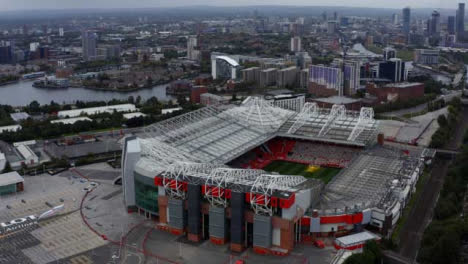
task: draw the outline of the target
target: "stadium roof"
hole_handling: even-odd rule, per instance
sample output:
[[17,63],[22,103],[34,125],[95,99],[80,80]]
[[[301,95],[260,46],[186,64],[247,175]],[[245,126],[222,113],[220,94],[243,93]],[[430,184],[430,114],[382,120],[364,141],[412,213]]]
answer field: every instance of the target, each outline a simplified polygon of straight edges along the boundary
[[303,105],[303,98],[287,99],[301,101],[303,106],[300,113],[282,108],[275,105],[291,108],[291,105],[284,105],[279,102],[268,101],[255,97],[249,97],[239,106],[209,106],[157,123],[145,128],[147,140],[144,147],[148,149],[152,148],[157,149],[166,149],[170,148],[173,153],[177,152],[184,153],[187,158],[182,160],[195,161],[218,164],[224,164],[279,135],[343,143],[364,146],[376,132],[378,123],[373,119],[373,109],[366,108],[361,113],[346,111],[344,107],[336,106],[330,110],[318,108],[316,104],[310,103]]
[[348,208],[352,210],[355,206],[359,205],[363,208],[374,206],[385,207],[393,202],[386,195],[391,188],[395,188],[399,186],[394,184],[394,180],[401,183],[411,178],[418,165],[418,161],[422,151],[408,155],[404,154],[401,149],[388,147],[375,146],[357,157],[346,170],[341,171],[326,187],[319,208],[326,213],[331,209],[330,213],[335,213],[334,208]]

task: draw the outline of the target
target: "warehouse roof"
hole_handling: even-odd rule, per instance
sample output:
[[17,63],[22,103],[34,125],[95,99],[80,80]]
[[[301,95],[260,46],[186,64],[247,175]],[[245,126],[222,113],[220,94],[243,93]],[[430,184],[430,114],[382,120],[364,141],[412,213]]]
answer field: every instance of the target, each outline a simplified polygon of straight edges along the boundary
[[336,239],[338,243],[344,246],[351,246],[353,245],[365,243],[366,241],[378,239],[378,236],[375,235],[367,231],[362,232],[351,235],[345,236],[337,238]]
[[79,121],[87,121],[91,122],[93,120],[87,117],[77,117],[75,118],[62,119],[56,120],[52,120],[51,123],[58,123],[69,124],[73,124]]
[[14,184],[21,182],[24,182],[24,178],[21,176],[15,171],[7,173],[1,174],[0,175],[0,186],[4,186]]
[[89,115],[103,113],[108,112],[112,113],[113,111],[122,112],[127,112],[136,111],[136,109],[135,105],[131,104],[122,104],[118,105],[114,105],[98,107],[85,108],[79,109],[67,110],[59,111],[58,114],[59,117],[77,117],[84,113]]
[[313,99],[314,101],[319,102],[327,103],[332,104],[348,104],[353,103],[361,101],[360,100],[342,96],[333,96],[329,97]]

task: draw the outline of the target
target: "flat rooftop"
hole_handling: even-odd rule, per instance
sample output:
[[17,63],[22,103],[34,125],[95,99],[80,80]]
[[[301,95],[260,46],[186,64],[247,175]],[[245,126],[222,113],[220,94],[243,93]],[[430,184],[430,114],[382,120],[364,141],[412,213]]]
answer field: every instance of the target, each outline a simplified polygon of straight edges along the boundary
[[423,85],[422,83],[413,83],[405,82],[403,83],[393,83],[387,84],[383,87],[388,87],[403,88],[407,88],[416,86]]
[[348,104],[355,103],[360,101],[361,100],[342,96],[341,96],[330,96],[332,97],[316,98],[312,99],[317,102],[327,103],[332,104]]

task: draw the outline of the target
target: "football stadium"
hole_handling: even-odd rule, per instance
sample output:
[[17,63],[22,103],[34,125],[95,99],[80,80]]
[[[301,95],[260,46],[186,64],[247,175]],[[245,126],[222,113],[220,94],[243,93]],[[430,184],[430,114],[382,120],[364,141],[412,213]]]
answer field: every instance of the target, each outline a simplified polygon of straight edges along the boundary
[[349,111],[342,105],[334,105],[330,108],[320,108],[314,103],[306,102],[303,96],[268,100],[251,96],[238,105],[221,105],[205,107],[146,127],[144,136],[125,138],[122,160],[122,178],[125,206],[129,212],[137,212],[158,221],[158,228],[197,242],[208,240],[215,244],[229,244],[232,251],[239,252],[250,246],[259,254],[287,255],[297,244],[304,241],[315,242],[348,235],[350,239],[333,240],[333,247],[352,249],[363,245],[362,237],[369,237],[365,228],[385,236],[391,232],[415,188],[416,183],[424,168],[425,161],[435,155],[431,150],[384,144],[383,135],[379,134],[379,122],[374,119],[373,109],[364,107],[357,111]]

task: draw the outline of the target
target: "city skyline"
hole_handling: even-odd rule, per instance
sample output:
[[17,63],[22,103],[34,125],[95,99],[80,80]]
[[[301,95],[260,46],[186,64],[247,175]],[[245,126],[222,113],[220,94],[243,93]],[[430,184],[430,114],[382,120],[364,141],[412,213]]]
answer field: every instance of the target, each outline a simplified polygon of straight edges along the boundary
[[412,1],[396,0],[391,2],[380,0],[356,0],[352,1],[336,0],[327,1],[323,0],[308,1],[300,0],[289,1],[281,0],[272,0],[267,2],[263,0],[257,0],[253,1],[241,0],[234,2],[229,2],[222,0],[206,0],[194,1],[180,0],[174,1],[164,0],[160,1],[146,0],[141,0],[138,4],[124,0],[118,0],[112,1],[104,0],[94,1],[88,0],[78,1],[66,1],[48,0],[40,1],[24,0],[20,1],[0,0],[0,11],[17,10],[30,10],[39,9],[43,10],[50,9],[77,9],[100,8],[149,8],[182,7],[202,5],[226,7],[233,6],[266,5],[272,6],[276,5],[299,6],[326,6],[349,7],[364,7],[381,8],[400,9],[408,6],[412,8],[439,8],[456,9],[459,2],[466,3],[466,1],[452,0],[447,1],[433,0]]

